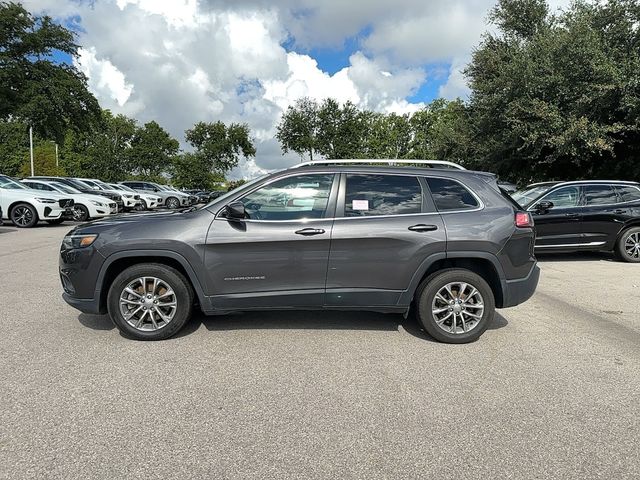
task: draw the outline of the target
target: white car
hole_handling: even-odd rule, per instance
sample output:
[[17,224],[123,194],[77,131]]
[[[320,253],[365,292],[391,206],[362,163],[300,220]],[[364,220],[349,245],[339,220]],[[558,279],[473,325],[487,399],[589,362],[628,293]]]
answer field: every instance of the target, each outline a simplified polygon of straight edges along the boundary
[[140,198],[138,192],[131,192],[120,189],[115,189],[109,185],[97,179],[93,179],[77,178],[96,190],[100,190],[115,193],[120,195],[124,203],[124,210],[138,209],[141,204]]
[[95,218],[103,218],[117,213],[117,204],[106,197],[99,195],[94,195],[83,193],[76,189],[67,185],[53,181],[37,180],[28,178],[21,181],[26,186],[35,190],[40,190],[44,192],[53,192],[66,195],[74,200],[73,213],[72,220],[83,222]]
[[126,185],[109,183],[110,184],[106,184],[111,187],[115,190],[122,190],[129,193],[134,195],[138,195],[143,204],[143,208],[147,210],[154,209],[158,207],[162,204],[162,199],[156,195],[150,194],[151,193],[138,192],[127,186]]
[[74,200],[68,195],[62,195],[57,193],[34,190],[4,175],[0,175],[0,203],[3,219],[11,220],[17,228],[28,228],[36,226],[40,219],[52,224],[58,224],[63,222],[65,213],[71,215]]

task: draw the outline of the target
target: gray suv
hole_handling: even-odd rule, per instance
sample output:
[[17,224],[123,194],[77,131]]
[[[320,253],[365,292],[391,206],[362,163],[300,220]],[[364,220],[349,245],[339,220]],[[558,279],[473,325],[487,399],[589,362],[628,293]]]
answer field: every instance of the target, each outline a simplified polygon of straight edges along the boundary
[[493,174],[441,168],[370,166],[335,161],[302,165],[254,180],[206,205],[177,212],[126,217],[89,223],[75,228],[63,240],[60,258],[60,273],[66,302],[85,313],[108,313],[125,337],[144,340],[162,340],[176,334],[189,319],[195,304],[208,316],[243,310],[292,309],[363,310],[407,314],[412,306],[426,331],[441,342],[464,343],[477,339],[492,322],[495,309],[517,305],[532,296],[540,275],[534,255],[535,234],[531,216],[499,189]]

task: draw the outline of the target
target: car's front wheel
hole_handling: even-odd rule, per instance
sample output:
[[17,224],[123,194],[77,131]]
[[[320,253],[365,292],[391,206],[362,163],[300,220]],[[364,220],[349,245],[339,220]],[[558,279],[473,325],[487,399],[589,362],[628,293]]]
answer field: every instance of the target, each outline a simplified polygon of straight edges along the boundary
[[174,268],[162,264],[152,263],[133,265],[118,275],[111,285],[108,293],[107,304],[109,315],[120,331],[129,338],[140,340],[161,340],[173,336],[184,326],[191,316],[193,297],[191,286],[183,275]]
[[21,228],[30,228],[35,226],[38,222],[38,214],[36,210],[32,205],[25,203],[20,203],[12,208],[10,214],[10,218],[16,227]]
[[628,262],[636,263],[640,262],[640,227],[634,227],[626,230],[620,235],[616,246],[618,257],[622,260]]
[[416,298],[417,312],[420,321],[429,335],[438,340],[447,343],[468,343],[474,341],[481,336],[491,323],[495,313],[495,302],[493,293],[490,287],[482,277],[473,272],[463,269],[447,269],[429,276],[419,287]]
[[85,205],[79,204],[75,204],[73,207],[73,220],[79,222],[85,222],[90,219],[90,215],[89,211]]
[[180,202],[177,198],[173,197],[169,197],[166,201],[166,204],[167,208],[172,209],[176,209],[180,207]]

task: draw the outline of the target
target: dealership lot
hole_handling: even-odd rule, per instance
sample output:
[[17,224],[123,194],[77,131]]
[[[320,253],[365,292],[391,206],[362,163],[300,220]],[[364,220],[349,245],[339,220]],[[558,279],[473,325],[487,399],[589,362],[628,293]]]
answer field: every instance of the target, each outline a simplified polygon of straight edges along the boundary
[[173,477],[242,478],[639,478],[640,462],[640,265],[619,263],[604,254],[549,256],[541,259],[542,277],[536,296],[525,305],[501,311],[491,328],[474,344],[456,346],[430,342],[413,318],[369,313],[319,312],[249,313],[217,317],[198,316],[179,337],[159,343],[139,343],[122,338],[106,316],[81,315],[62,301],[57,268],[57,249],[70,224],[26,230],[0,226],[0,370],[2,379],[0,425],[0,478],[169,478]]

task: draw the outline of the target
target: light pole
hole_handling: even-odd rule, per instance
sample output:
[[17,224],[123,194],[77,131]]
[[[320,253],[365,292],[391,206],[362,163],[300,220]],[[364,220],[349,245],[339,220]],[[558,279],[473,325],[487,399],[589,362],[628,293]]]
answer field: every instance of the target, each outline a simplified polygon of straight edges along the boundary
[[56,142],[55,147],[56,163],[56,168],[60,167],[59,166],[58,153],[58,145]]
[[29,130],[30,144],[30,154],[31,172],[31,176],[35,175],[34,169],[34,165],[33,144],[33,134],[31,125]]

